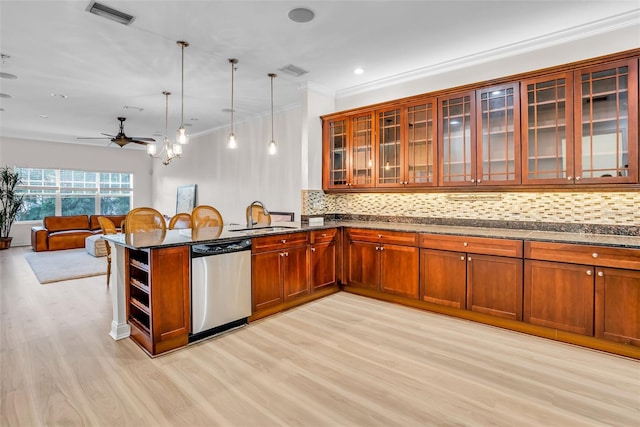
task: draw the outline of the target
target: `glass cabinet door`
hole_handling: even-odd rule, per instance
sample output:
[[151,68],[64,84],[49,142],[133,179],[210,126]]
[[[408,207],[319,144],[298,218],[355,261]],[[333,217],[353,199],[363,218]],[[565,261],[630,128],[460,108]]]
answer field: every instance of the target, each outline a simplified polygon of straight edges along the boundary
[[637,149],[638,137],[637,132],[630,133],[630,124],[634,123],[631,129],[637,129],[638,111],[637,60],[602,65],[578,71],[575,77],[576,98],[575,157],[576,165],[575,182],[591,183],[595,180],[599,182],[637,182]]
[[523,152],[522,169],[523,183],[538,184],[567,183],[567,178],[573,175],[572,98],[572,77],[570,72],[522,81],[522,102],[522,123],[526,128],[523,134],[522,148]]
[[477,93],[479,120],[478,127],[480,135],[477,152],[477,173],[474,178],[477,185],[516,184],[520,182],[520,139],[519,100],[518,83],[481,89]]
[[378,132],[377,136],[378,144],[378,159],[377,182],[378,186],[385,186],[385,184],[397,185],[402,183],[401,156],[401,132],[400,119],[401,115],[400,108],[388,111],[380,112],[377,114],[378,118]]
[[344,186],[348,184],[347,167],[347,125],[346,120],[337,120],[329,123],[329,160],[330,164],[329,177],[329,186]]
[[407,143],[406,166],[405,184],[410,185],[433,185],[435,178],[435,170],[434,166],[435,152],[435,137],[434,132],[436,121],[435,116],[436,110],[434,101],[407,106],[407,117],[406,121]]
[[350,186],[371,186],[374,184],[372,175],[374,162],[373,154],[372,135],[372,114],[369,114],[351,118],[351,168],[351,179]]
[[441,126],[439,137],[440,144],[439,149],[441,157],[440,184],[446,186],[475,185],[475,150],[474,93],[462,95],[457,95],[450,98],[440,100]]

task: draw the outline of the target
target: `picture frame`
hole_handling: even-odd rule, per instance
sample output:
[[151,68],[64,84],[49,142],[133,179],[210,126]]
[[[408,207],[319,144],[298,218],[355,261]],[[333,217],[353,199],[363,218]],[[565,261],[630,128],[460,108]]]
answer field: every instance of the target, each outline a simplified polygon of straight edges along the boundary
[[177,189],[176,214],[181,213],[191,213],[196,206],[196,183],[191,185],[179,186]]

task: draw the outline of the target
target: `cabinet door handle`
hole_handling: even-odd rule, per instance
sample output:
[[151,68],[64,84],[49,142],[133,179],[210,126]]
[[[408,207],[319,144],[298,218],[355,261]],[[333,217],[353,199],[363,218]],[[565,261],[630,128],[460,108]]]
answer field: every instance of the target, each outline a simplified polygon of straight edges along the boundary
[[465,247],[469,246],[468,245],[468,242],[464,242],[463,245]]
[[465,256],[461,256],[461,258],[460,259],[464,261],[465,260]]
[[287,258],[289,256],[288,252],[286,252],[284,253]]
[[327,234],[326,233],[322,233],[321,237],[322,236],[323,237],[327,237]]
[[382,234],[378,234],[378,238],[383,238],[383,235]]
[[572,176],[568,176],[567,179],[567,181],[573,181],[573,177]]
[[379,247],[375,247],[375,250],[378,251],[381,249]]
[[284,251],[283,253],[280,253],[281,258],[282,257],[286,256],[285,255]]
[[575,179],[575,181],[580,181],[581,179],[581,177],[580,176],[576,176]]
[[601,271],[598,271],[597,276],[599,277],[603,277],[604,275],[605,274]]
[[586,273],[589,277],[590,276],[592,275],[592,271],[591,270],[587,270]]
[[476,181],[476,180],[472,178],[470,181],[471,183],[475,183]]
[[286,239],[282,239],[281,242],[283,244],[287,243],[286,242]]
[[316,248],[315,247],[311,247],[311,251],[314,252],[316,251]]
[[598,253],[593,253],[592,256],[594,258],[598,258]]
[[469,257],[467,258],[468,262],[471,262],[473,260],[471,259],[473,258]]
[[476,179],[478,180],[475,182],[480,183],[483,181],[481,179]]
[[384,248],[382,245],[380,248],[380,251],[383,251],[384,249]]

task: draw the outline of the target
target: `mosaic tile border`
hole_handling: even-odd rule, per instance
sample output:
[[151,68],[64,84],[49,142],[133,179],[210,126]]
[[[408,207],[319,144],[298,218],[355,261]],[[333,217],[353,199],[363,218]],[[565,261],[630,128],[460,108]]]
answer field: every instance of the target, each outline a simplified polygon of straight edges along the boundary
[[407,223],[509,228],[534,230],[639,236],[640,232],[640,191],[629,192],[511,193],[372,193],[326,194],[320,190],[302,190],[302,221],[311,216],[324,215],[326,220],[336,219],[348,221],[356,220]]

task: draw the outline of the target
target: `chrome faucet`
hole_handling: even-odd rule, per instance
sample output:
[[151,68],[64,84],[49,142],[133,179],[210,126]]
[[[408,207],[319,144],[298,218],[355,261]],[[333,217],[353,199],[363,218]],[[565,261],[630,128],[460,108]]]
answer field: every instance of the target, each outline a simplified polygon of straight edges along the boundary
[[247,223],[247,228],[253,228],[253,225],[258,223],[254,223],[253,218],[253,208],[254,206],[258,206],[262,207],[263,214],[265,215],[269,215],[269,212],[263,202],[257,201],[253,201],[249,206],[249,215]]

